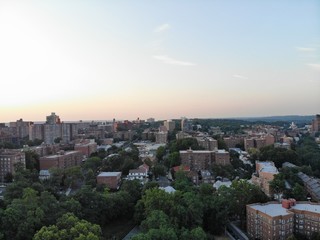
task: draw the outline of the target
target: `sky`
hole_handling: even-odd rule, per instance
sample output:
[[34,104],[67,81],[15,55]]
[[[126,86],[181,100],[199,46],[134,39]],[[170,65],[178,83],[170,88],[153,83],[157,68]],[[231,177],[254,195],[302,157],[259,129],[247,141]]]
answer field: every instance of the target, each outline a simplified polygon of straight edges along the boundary
[[216,118],[291,115],[312,115],[320,113],[320,0],[271,0],[265,1],[241,0],[134,0],[105,1],[99,0],[49,0],[45,1],[21,0],[0,0],[0,122],[16,121],[21,118],[27,121],[44,121],[46,116],[54,112],[64,121],[124,119],[145,119],[151,117],[159,120],[184,117],[193,118]]

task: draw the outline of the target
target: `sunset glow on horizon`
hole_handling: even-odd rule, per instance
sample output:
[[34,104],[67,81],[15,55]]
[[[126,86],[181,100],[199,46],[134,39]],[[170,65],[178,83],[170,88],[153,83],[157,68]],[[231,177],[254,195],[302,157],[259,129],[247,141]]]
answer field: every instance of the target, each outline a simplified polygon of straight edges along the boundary
[[156,119],[191,118],[218,118],[287,115],[313,115],[320,112],[320,2],[315,0],[305,1],[181,1],[80,1],[13,1],[5,0],[0,2],[0,76],[1,82],[0,105],[0,122],[16,121],[21,118],[27,121],[42,121],[53,111],[64,121],[126,119],[145,119],[151,117]]

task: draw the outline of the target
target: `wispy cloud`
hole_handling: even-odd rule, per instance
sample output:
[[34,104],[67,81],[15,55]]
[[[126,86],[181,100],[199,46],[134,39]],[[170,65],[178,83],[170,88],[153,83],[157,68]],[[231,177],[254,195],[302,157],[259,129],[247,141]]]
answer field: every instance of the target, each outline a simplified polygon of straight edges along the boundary
[[165,55],[156,55],[154,56],[153,57],[153,58],[163,62],[164,63],[173,65],[188,66],[193,66],[197,64],[189,62],[188,62],[175,59]]
[[243,79],[248,79],[248,77],[236,74],[233,75],[234,78]]
[[320,71],[320,63],[309,63],[307,64],[306,65],[316,70]]
[[171,25],[166,23],[164,24],[163,24],[154,29],[154,32],[157,33],[164,32],[170,29],[171,27]]
[[315,48],[305,47],[296,47],[297,50],[303,52],[313,52],[317,50]]

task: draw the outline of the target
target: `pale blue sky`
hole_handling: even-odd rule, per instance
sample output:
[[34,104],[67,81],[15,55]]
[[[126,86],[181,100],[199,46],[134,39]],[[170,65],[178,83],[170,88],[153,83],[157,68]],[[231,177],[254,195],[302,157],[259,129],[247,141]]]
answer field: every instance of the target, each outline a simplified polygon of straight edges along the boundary
[[140,1],[11,1],[1,0],[0,5],[0,77],[3,89],[16,89],[14,96],[10,90],[0,93],[0,122],[18,119],[41,120],[53,110],[65,120],[94,119],[129,119],[153,117],[160,119],[187,117],[228,117],[300,114],[315,114],[320,112],[320,1],[305,0],[249,1],[242,0],[198,1],[180,0]]

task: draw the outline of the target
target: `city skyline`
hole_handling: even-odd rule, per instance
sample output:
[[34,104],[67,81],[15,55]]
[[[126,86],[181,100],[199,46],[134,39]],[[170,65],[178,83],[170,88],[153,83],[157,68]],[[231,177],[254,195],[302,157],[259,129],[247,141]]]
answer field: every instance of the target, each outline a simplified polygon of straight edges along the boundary
[[218,118],[299,115],[314,115],[319,113],[320,93],[320,3],[316,1],[267,1],[261,2],[245,1],[141,1],[126,1],[113,2],[93,1],[82,2],[72,1],[0,1],[0,75],[1,83],[0,104],[0,122],[14,121],[21,118],[27,121],[45,121],[45,117],[54,111],[65,121],[116,119],[145,119],[152,117],[159,119],[171,119],[185,116],[189,118]]

